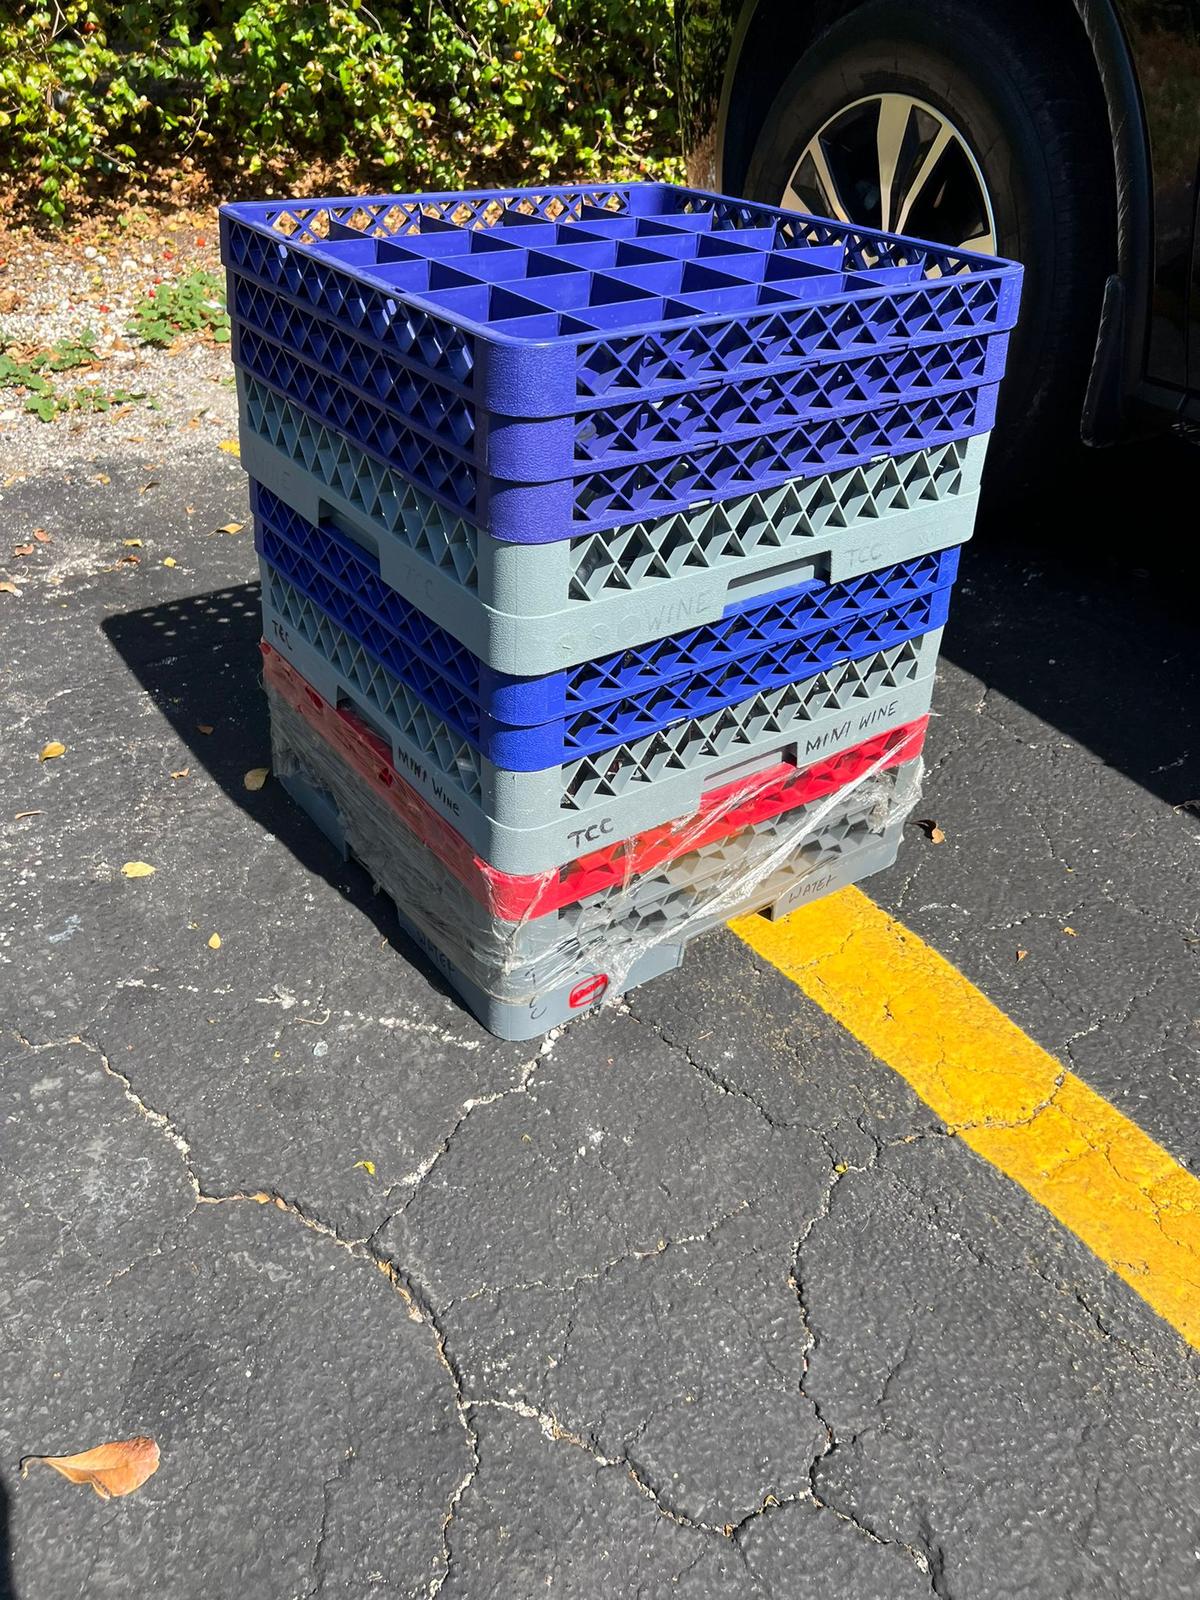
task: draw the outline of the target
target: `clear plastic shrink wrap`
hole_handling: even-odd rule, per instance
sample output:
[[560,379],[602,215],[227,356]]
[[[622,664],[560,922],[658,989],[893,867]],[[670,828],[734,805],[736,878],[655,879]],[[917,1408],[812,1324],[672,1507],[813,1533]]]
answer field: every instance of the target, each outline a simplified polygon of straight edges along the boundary
[[490,1030],[512,1038],[533,1037],[676,966],[692,938],[734,915],[756,909],[775,916],[893,864],[904,824],[919,796],[925,719],[887,731],[836,757],[802,769],[780,762],[714,789],[697,812],[541,874],[502,874],[472,854],[469,844],[396,774],[386,745],[355,713],[330,707],[277,653],[265,649],[265,684],[271,710],[273,771],[344,855],[358,861],[393,902],[402,925]]

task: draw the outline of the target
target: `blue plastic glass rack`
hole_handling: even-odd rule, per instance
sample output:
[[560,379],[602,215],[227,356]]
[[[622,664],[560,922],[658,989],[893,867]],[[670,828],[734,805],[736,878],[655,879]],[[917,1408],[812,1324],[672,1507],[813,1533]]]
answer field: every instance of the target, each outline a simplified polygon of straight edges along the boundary
[[653,185],[234,204],[221,211],[236,364],[496,538],[517,542],[551,542],[990,430],[1011,327],[1016,322],[1022,269],[1013,263],[692,190]]

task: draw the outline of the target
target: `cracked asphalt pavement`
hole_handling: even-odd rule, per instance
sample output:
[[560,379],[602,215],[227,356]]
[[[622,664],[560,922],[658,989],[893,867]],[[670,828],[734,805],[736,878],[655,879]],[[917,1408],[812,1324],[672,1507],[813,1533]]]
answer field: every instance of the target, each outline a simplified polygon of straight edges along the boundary
[[[534,1047],[493,1040],[458,1006],[356,869],[342,866],[273,782],[251,793],[242,775],[270,757],[258,662],[253,546],[244,489],[238,463],[201,438],[97,451],[65,434],[59,463],[12,479],[2,495],[6,539],[50,533],[3,596],[1,1119],[3,1593],[30,1600],[137,1595],[274,1600],[343,1596],[915,1600],[1158,1600],[1200,1592],[1200,1357],[1017,1186],[973,1156],[893,1074],[724,929],[698,942],[683,969]],[[941,846],[912,828],[899,866],[869,889],[1043,1045],[1195,1171],[1199,1148],[1200,624],[1167,544],[1130,553],[1132,530],[1175,528],[1196,457],[1147,450],[1111,464],[1093,457],[1069,500],[1085,553],[1049,554],[1065,527],[1048,508],[970,547],[945,649],[924,808],[947,833]],[[144,1433],[160,1442],[162,1467],[133,1497],[106,1502],[19,1458]]]

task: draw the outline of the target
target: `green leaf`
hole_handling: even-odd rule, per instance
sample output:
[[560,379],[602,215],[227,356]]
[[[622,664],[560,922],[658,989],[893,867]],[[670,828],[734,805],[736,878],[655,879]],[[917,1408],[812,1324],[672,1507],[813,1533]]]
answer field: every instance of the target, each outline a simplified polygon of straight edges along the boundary
[[[242,0],[236,5],[171,7],[149,0],[60,0],[59,7],[0,7],[0,170],[43,217],[57,224],[109,172],[132,184],[206,162],[227,191],[226,162],[278,193],[304,193],[313,162],[334,162],[359,171],[362,189],[381,171],[397,190],[504,181],[523,167],[529,180],[677,176],[672,0],[461,0],[430,5],[401,0]],[[192,309],[191,316],[147,313],[140,318],[161,342],[179,331],[217,331],[219,324]],[[692,27],[712,29],[709,0],[687,13]]]

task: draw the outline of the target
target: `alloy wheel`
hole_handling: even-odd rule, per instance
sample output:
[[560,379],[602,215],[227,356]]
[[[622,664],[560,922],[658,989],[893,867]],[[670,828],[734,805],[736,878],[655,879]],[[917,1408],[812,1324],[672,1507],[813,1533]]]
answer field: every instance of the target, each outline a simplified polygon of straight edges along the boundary
[[901,232],[959,249],[988,254],[996,252],[996,218],[980,164],[964,136],[944,114],[926,102],[904,93],[879,93],[855,101],[830,117],[805,145],[780,202],[784,207],[891,232]]

